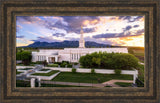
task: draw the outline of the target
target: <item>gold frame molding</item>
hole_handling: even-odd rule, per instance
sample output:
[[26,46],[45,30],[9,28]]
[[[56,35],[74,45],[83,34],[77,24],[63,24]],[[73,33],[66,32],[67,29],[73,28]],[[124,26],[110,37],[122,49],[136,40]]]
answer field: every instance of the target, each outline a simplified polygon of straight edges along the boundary
[[[91,0],[67,0],[69,1],[63,0],[22,0],[1,0],[0,3],[0,39],[0,103],[22,103],[20,102],[28,103],[64,103],[104,103],[152,103],[160,103],[160,62],[160,41],[159,43],[160,36],[159,31],[160,27],[159,21],[160,1],[156,0],[142,0],[138,1],[134,0]],[[133,88],[87,88],[69,87],[61,88],[63,87],[41,88],[16,88],[16,58],[15,54],[16,48],[16,17],[22,15],[58,15],[64,16],[88,15],[94,16],[115,15],[145,15],[145,87]]]

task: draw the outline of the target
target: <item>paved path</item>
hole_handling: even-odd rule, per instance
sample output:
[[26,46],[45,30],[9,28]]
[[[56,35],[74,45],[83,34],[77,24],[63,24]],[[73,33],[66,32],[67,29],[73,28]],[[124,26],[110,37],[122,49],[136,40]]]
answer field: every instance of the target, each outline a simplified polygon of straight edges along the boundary
[[85,83],[77,83],[69,82],[65,82],[51,81],[41,81],[41,83],[50,84],[56,84],[65,85],[69,85],[82,86],[89,86],[93,87],[91,86],[96,87],[104,87],[106,85],[104,84],[99,84]]
[[138,63],[144,65],[144,63],[140,62]]
[[71,85],[80,86],[84,86],[97,87],[101,87],[110,86],[114,87],[118,87],[120,86],[113,83],[117,82],[121,82],[128,83],[133,83],[133,81],[131,80],[112,80],[105,82],[101,84],[97,84],[93,83],[94,84],[90,83],[77,83],[69,82],[65,82],[51,81],[41,81],[41,83],[50,84],[54,84],[67,85]]
[[102,83],[102,84],[114,87],[119,87],[119,85],[114,84],[117,82],[129,83],[133,83],[133,80],[113,80],[112,78],[112,80]]

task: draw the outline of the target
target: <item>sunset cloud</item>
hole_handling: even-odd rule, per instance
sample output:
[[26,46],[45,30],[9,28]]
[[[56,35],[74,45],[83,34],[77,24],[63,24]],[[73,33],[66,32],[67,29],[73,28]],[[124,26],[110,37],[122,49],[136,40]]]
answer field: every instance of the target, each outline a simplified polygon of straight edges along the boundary
[[[81,26],[83,26],[84,38],[86,41],[92,41],[100,43],[108,44],[113,45],[118,45],[141,46],[144,44],[142,39],[144,39],[144,16],[17,16],[16,18],[17,32],[16,36],[17,40],[17,45],[21,46],[24,45],[28,45],[31,43],[39,41],[40,42],[60,42],[66,40],[79,40],[81,28]],[[138,42],[140,43],[134,43],[134,41]]]

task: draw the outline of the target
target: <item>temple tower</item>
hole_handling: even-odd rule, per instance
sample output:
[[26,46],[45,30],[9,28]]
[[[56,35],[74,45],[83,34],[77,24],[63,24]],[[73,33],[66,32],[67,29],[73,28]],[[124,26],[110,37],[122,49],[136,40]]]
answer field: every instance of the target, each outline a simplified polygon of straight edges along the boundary
[[80,37],[79,44],[79,48],[85,48],[85,42],[83,36],[83,29],[81,25]]

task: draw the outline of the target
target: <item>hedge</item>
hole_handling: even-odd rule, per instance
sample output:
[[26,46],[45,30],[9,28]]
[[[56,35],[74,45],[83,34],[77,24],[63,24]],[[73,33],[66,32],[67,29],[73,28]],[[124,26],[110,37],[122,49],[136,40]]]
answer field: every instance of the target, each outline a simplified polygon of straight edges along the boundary
[[138,60],[139,62],[138,57],[137,59],[134,55],[127,53],[109,53],[105,52],[101,53],[103,52],[96,53],[98,52],[93,52],[95,53],[85,55],[85,56],[80,57],[79,61],[81,66],[83,66],[85,68],[95,68],[110,69],[132,69],[132,67],[135,68],[138,66]]

